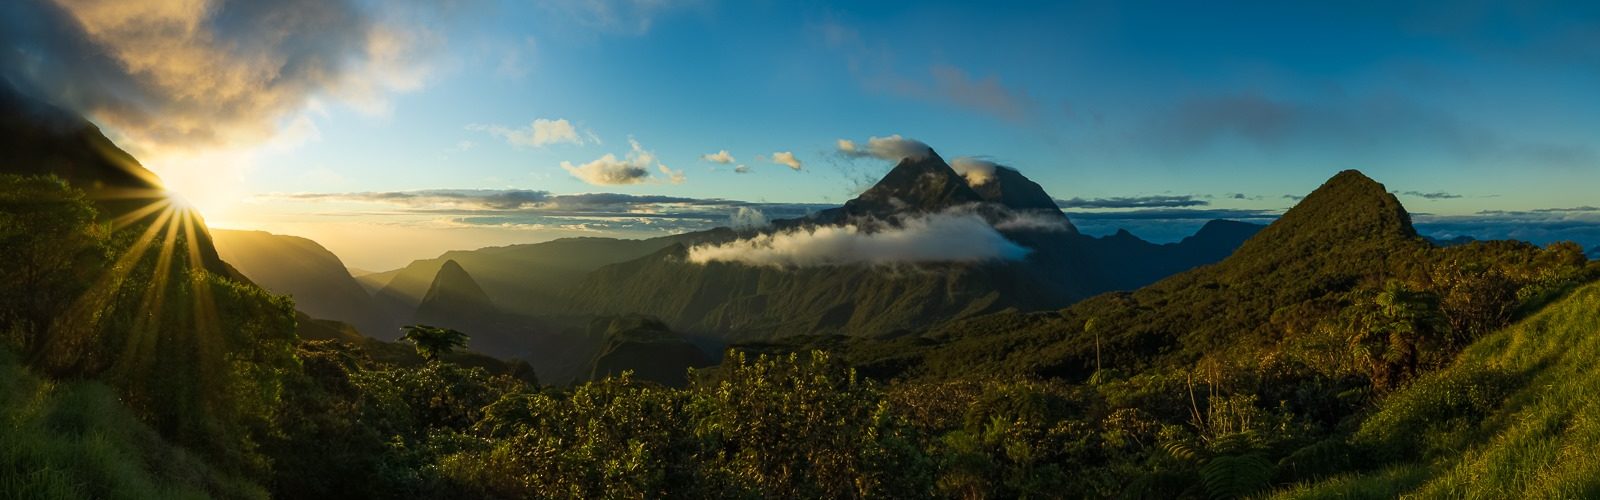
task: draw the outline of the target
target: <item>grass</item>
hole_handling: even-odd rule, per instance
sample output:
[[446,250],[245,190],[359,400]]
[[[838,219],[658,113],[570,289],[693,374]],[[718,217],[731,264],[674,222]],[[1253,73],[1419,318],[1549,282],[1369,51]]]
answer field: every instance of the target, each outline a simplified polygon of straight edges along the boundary
[[1363,424],[1354,439],[1379,455],[1402,464],[1375,472],[1342,476],[1316,483],[1299,485],[1278,492],[1278,497],[1293,498],[1600,498],[1600,421],[1600,286],[1599,282],[1584,287],[1516,325],[1478,340],[1450,367],[1430,375],[1384,401],[1377,412]]
[[0,350],[0,499],[77,499],[84,498],[129,499],[266,498],[266,492],[254,484],[210,469],[198,458],[168,444],[135,417],[119,402],[111,388],[95,382],[58,382],[41,379],[16,362],[10,354]]

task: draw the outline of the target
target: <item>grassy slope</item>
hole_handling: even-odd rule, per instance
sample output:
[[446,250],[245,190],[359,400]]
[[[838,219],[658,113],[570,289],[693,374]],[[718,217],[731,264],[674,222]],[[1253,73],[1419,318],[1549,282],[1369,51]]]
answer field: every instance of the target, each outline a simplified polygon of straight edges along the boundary
[[1356,440],[1402,463],[1371,473],[1346,476],[1289,489],[1279,496],[1293,498],[1384,498],[1404,494],[1428,498],[1600,498],[1600,428],[1600,326],[1600,282],[1586,286],[1518,324],[1478,340],[1464,352],[1453,366],[1428,376],[1386,400],[1357,433]]
[[112,499],[265,498],[267,493],[251,483],[213,471],[198,458],[168,444],[121,405],[110,387],[94,382],[50,382],[35,376],[15,361],[10,353],[0,351],[0,499],[58,499],[103,498]]

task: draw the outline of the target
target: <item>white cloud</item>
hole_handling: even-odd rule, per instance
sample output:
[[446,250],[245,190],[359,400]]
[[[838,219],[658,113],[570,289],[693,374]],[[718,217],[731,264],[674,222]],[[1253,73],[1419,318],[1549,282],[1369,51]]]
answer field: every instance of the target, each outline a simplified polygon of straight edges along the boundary
[[751,169],[742,163],[734,168],[734,172],[741,174],[750,173]]
[[771,222],[764,212],[757,208],[749,207],[736,207],[730,216],[730,227],[737,229],[749,229],[765,227]]
[[961,157],[952,161],[950,165],[956,172],[964,177],[969,185],[975,187],[983,185],[995,179],[997,168],[1003,168],[990,161],[969,157]]
[[[541,118],[534,120],[528,127],[512,128],[499,125],[485,125],[477,124],[467,125],[469,130],[482,131],[499,138],[514,146],[539,148],[546,145],[563,143],[577,145],[585,144],[585,140],[567,119],[550,120]],[[589,138],[594,139],[592,132],[588,132]]]
[[575,167],[571,162],[563,161],[560,166],[577,178],[587,183],[595,185],[620,185],[641,183],[648,179],[649,173],[648,169],[630,161],[617,159],[614,155],[608,153],[597,159]]
[[793,152],[774,152],[767,158],[773,163],[786,166],[797,171],[802,168],[802,162],[797,158]]
[[682,170],[675,171],[663,164],[658,164],[657,166],[660,172],[667,176],[670,183],[675,184],[682,184],[687,178]]
[[939,262],[974,262],[994,260],[1020,260],[1030,253],[1028,249],[1008,240],[980,216],[969,211],[952,211],[907,219],[898,227],[866,225],[820,226],[759,235],[726,243],[699,245],[689,248],[688,260],[695,263],[730,262],[755,266],[802,267],[868,264],[875,265]]
[[931,148],[925,143],[896,134],[886,137],[871,137],[864,148],[853,141],[845,139],[837,140],[837,151],[846,157],[855,158],[873,157],[890,161],[898,161],[905,158],[920,159],[925,157],[931,152]]
[[563,161],[560,166],[577,178],[592,185],[619,185],[643,183],[650,180],[650,168],[653,164],[656,169],[667,176],[667,181],[676,184],[681,183],[686,179],[682,170],[675,171],[658,162],[655,153],[644,149],[638,141],[630,137],[629,141],[631,149],[624,159],[609,153],[593,161],[580,165],[574,165],[570,162]]
[[721,150],[716,153],[710,153],[701,156],[701,159],[712,162],[722,164],[732,164],[737,160],[726,150]]

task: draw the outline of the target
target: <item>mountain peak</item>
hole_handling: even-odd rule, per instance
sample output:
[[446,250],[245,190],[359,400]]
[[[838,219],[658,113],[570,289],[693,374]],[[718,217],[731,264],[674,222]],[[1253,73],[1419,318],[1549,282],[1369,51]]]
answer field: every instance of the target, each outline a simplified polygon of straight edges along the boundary
[[1054,200],[1040,185],[1025,176],[1015,169],[1000,165],[993,165],[992,174],[979,178],[983,182],[974,184],[973,176],[968,176],[969,186],[984,200],[1002,205],[1016,211],[1041,214],[1062,218],[1066,217]]
[[490,315],[496,314],[497,310],[491,300],[476,281],[465,269],[452,259],[444,262],[434,279],[431,286],[416,310],[415,321],[443,326],[450,326],[475,323]]
[[930,149],[925,156],[904,158],[887,174],[873,186],[845,204],[843,212],[848,216],[866,216],[887,217],[908,212],[917,213],[935,212],[956,206],[985,201],[939,155]]
[[1387,190],[1384,185],[1356,170],[1346,170],[1336,174],[1239,249],[1239,254],[1294,253],[1293,247],[1305,255],[1356,242],[1395,242],[1420,240],[1408,213],[1396,197]]

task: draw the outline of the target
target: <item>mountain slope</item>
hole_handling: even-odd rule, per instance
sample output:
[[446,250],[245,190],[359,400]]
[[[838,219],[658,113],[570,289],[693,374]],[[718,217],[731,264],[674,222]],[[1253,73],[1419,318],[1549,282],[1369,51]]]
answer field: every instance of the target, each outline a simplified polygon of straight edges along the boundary
[[1430,375],[1381,402],[1375,414],[1361,425],[1354,441],[1377,450],[1377,456],[1400,462],[1385,469],[1307,484],[1286,490],[1280,496],[1330,498],[1417,496],[1431,498],[1593,498],[1600,494],[1600,461],[1590,452],[1600,447],[1600,379],[1593,360],[1600,359],[1600,283],[1592,283],[1520,323],[1475,341],[1450,367]]
[[385,333],[390,321],[382,317],[372,298],[363,287],[352,278],[338,257],[312,240],[288,235],[278,235],[260,231],[212,230],[219,256],[254,282],[274,293],[290,296],[295,299],[297,309],[317,318],[332,319],[351,324],[369,336]]
[[702,233],[636,240],[602,238],[567,238],[542,243],[446,252],[438,258],[415,261],[401,269],[362,276],[357,280],[376,290],[375,298],[388,314],[407,317],[420,303],[444,263],[453,260],[474,277],[492,300],[505,311],[528,315],[550,314],[567,310],[567,291],[587,273],[605,265],[632,260],[655,252],[681,241],[687,242],[706,237]]
[[594,380],[620,375],[626,371],[632,371],[634,380],[644,380],[677,387],[687,385],[687,369],[707,366],[711,362],[700,349],[672,331],[657,319],[636,315],[598,318],[591,323],[590,336],[605,339],[591,363],[589,379]]
[[[1414,265],[1430,246],[1417,236],[1403,207],[1382,185],[1353,170],[1337,174],[1269,227],[1258,231],[1226,260],[1180,273],[1134,291],[1100,295],[1055,312],[1028,318],[1005,315],[950,323],[925,335],[941,343],[925,349],[914,364],[926,374],[970,373],[975,370],[1030,373],[1076,379],[1088,377],[1099,365],[1136,371],[1155,364],[1189,362],[1203,355],[1224,356],[1233,348],[1275,343],[1284,336],[1311,331],[1318,321],[1337,310],[1344,294],[1363,284],[1371,285],[1407,265]],[[1197,236],[1191,242],[1203,242],[1213,236]],[[1227,231],[1223,224],[1212,231]]]

